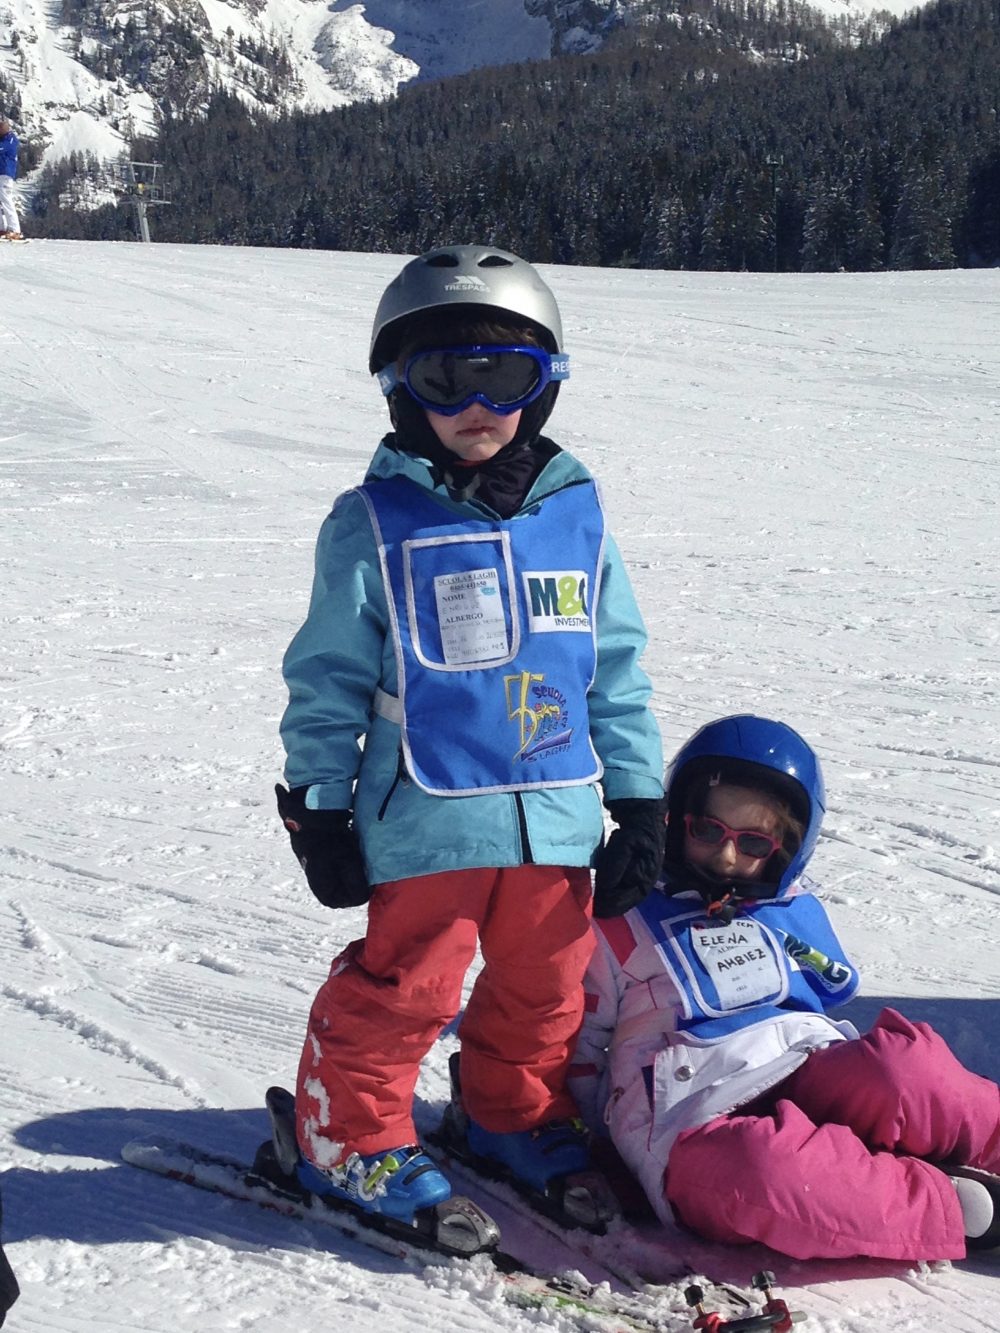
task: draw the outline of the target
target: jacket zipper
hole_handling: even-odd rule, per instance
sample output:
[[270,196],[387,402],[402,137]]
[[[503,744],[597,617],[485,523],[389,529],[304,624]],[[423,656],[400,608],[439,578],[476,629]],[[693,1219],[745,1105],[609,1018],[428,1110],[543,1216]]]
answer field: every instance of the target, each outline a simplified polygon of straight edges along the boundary
[[406,773],[402,748],[399,749],[396,772],[392,782],[379,808],[376,821],[381,822],[385,815],[390,801],[397,787],[401,781],[406,782],[408,778]]
[[519,834],[522,847],[522,864],[533,864],[533,854],[530,842],[521,792],[516,791],[512,794],[514,800]]

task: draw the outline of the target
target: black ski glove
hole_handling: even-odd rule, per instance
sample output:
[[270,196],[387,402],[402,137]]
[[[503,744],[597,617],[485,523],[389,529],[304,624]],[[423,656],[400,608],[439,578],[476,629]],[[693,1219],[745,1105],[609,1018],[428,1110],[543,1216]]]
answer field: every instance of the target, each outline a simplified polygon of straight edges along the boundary
[[664,801],[660,799],[623,799],[607,802],[607,809],[617,826],[597,855],[593,911],[596,918],[608,918],[620,915],[644,900],[660,875],[663,862],[666,834]]
[[335,909],[358,906],[369,901],[372,889],[368,882],[359,843],[351,825],[351,812],[347,810],[310,810],[305,805],[306,787],[289,790],[278,783],[275,788],[279,815],[289,833],[292,849],[304,871],[312,893],[324,906]]

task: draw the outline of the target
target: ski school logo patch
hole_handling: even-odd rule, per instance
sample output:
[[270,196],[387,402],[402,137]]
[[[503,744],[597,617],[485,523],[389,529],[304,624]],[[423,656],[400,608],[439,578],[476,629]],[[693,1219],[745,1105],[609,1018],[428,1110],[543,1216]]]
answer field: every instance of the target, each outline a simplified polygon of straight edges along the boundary
[[526,761],[566,751],[572,742],[573,728],[570,724],[566,696],[557,686],[548,684],[543,673],[522,672],[504,677],[508,718],[519,727],[519,744],[514,756],[515,761]]
[[591,632],[591,620],[588,605],[588,586],[585,572],[577,570],[556,571],[525,571],[523,578],[530,630],[535,633],[554,632]]

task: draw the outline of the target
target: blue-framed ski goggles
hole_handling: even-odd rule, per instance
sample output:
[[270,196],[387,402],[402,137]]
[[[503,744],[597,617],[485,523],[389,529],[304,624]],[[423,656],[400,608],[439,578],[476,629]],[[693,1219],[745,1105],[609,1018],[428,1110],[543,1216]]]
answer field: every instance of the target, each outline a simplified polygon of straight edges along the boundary
[[456,416],[477,401],[498,415],[509,415],[527,406],[540,396],[550,382],[569,378],[569,356],[563,353],[553,355],[541,348],[517,345],[475,345],[432,349],[418,352],[407,360],[400,376],[393,364],[378,372],[378,381],[383,394],[387,396],[402,383],[421,407],[444,416]]

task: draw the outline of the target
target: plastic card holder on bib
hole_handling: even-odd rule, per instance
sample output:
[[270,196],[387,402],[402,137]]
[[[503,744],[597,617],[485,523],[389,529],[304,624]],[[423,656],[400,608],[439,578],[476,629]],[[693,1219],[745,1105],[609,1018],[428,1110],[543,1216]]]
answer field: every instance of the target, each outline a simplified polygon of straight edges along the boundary
[[403,561],[408,624],[415,655],[422,665],[433,670],[464,670],[511,661],[520,644],[520,624],[508,532],[412,539],[403,542]]

